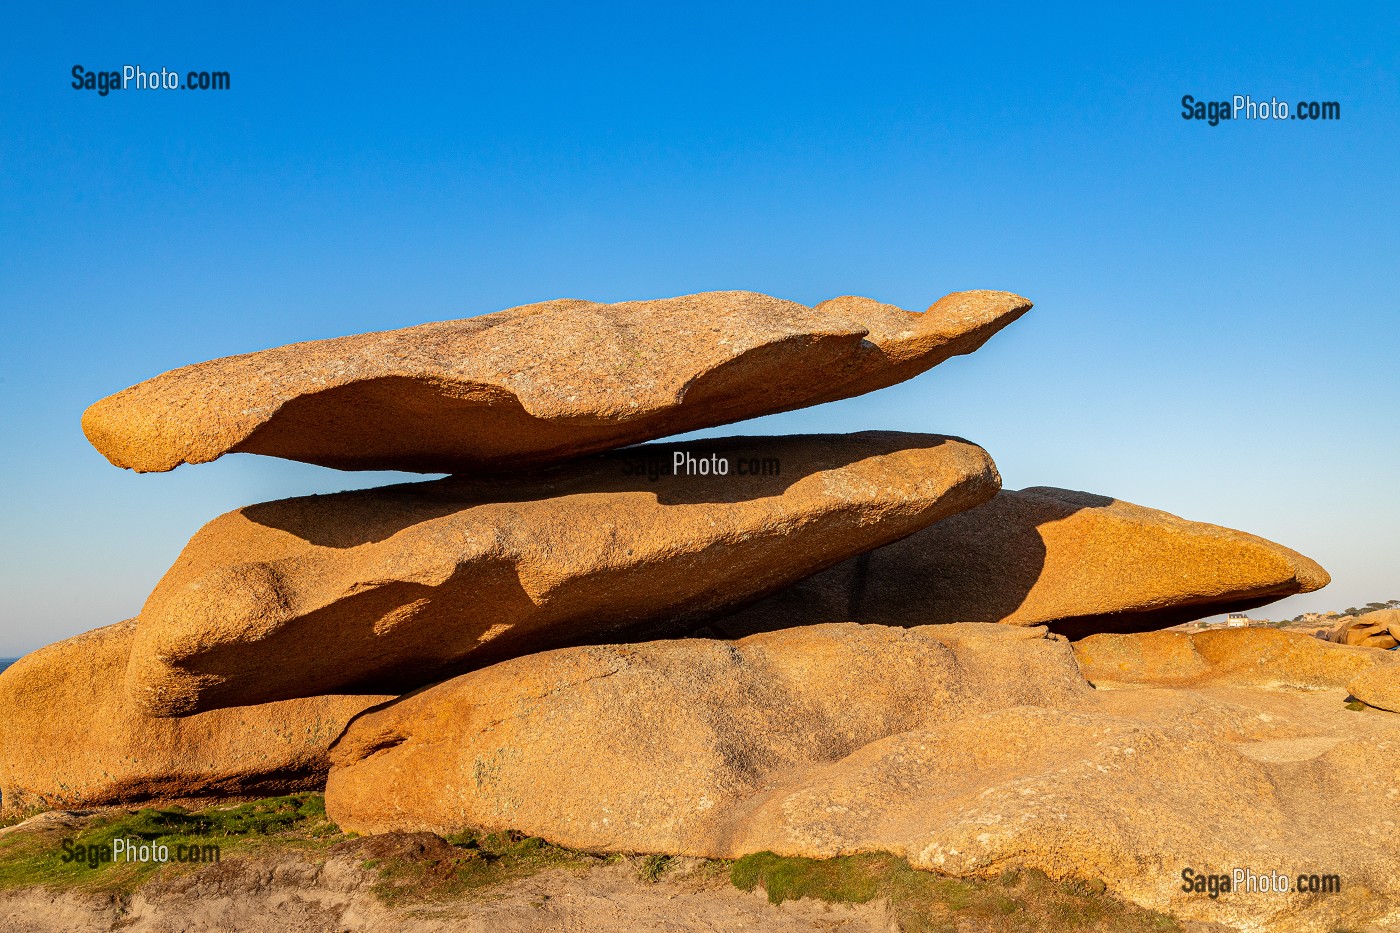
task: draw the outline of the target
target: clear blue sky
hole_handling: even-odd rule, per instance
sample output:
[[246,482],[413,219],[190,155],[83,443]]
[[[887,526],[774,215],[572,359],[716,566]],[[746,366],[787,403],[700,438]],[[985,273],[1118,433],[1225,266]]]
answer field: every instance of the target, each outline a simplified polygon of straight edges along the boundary
[[[257,500],[382,483],[387,475],[349,474],[243,455],[162,475],[137,476],[111,467],[83,440],[78,418],[91,401],[178,365],[295,341],[459,317],[561,296],[617,301],[741,287],[810,303],[841,294],[862,294],[919,310],[950,290],[1000,287],[1030,296],[1037,308],[977,353],[877,395],[739,425],[738,433],[899,429],[961,434],[989,448],[1010,487],[1045,484],[1091,490],[1266,535],[1314,556],[1334,574],[1332,588],[1285,604],[1285,613],[1400,597],[1396,534],[1400,526],[1400,13],[1386,5],[1067,11],[1059,5],[974,5],[508,4],[407,12],[385,6],[190,4],[8,4],[0,14],[0,317],[0,487],[3,497],[1,656],[131,616],[192,533],[214,514]],[[1181,119],[1180,97],[1340,101],[1341,121],[1206,124]],[[230,91],[85,92],[70,88],[72,66],[230,71]]]

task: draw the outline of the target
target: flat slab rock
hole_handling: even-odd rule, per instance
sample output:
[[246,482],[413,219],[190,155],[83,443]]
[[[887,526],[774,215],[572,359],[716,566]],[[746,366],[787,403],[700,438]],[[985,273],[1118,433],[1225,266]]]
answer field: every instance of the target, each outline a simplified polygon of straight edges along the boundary
[[320,788],[328,769],[327,750],[355,714],[392,698],[386,695],[316,697],[207,713],[182,719],[149,719],[133,709],[124,692],[125,672],[136,627],[132,619],[47,646],[20,659],[0,675],[0,806],[8,814],[39,807],[79,807],[133,802],[155,797],[168,798],[273,795]]
[[[1400,856],[1392,814],[1352,802],[1381,799],[1400,779],[1400,714],[1348,711],[1345,689],[1271,689],[1220,684],[1093,691],[1079,672],[1070,644],[1042,629],[971,623],[911,628],[827,624],[755,635],[737,642],[689,640],[568,649],[518,659],[448,681],[359,717],[333,749],[326,809],[343,829],[362,832],[512,828],[580,848],[732,858],[764,850],[820,859],[862,851],[891,851],[923,869],[993,878],[1009,867],[1038,868],[1056,877],[1102,879],[1117,895],[1185,919],[1269,930],[1381,929],[1400,907]],[[1183,890],[1182,872],[1227,873],[1237,866],[1254,873],[1339,875],[1341,893],[1313,896],[1237,892],[1217,899]]]
[[167,471],[183,463],[205,463],[231,452],[264,454],[349,470],[385,469],[448,473],[519,468],[858,395],[906,380],[955,355],[970,353],[1032,305],[1008,292],[972,291],[949,294],[920,315],[858,296],[836,298],[811,307],[752,292],[730,291],[612,304],[558,299],[472,318],[291,345],[175,369],[94,403],[83,416],[83,431],[112,464],[142,472]]
[[730,638],[818,620],[906,625],[970,621],[1046,626],[1073,639],[1100,632],[1130,632],[1157,629],[1223,612],[1240,611],[1324,586],[1331,580],[1325,570],[1305,556],[1261,537],[1095,494],[1035,486],[1018,492],[1003,491],[990,501],[877,550],[853,558],[712,624],[713,631]]
[[1074,643],[1075,655],[1086,677],[1098,687],[1150,684],[1169,686],[1209,683],[1308,689],[1342,688],[1374,668],[1387,668],[1392,675],[1400,674],[1400,655],[1375,648],[1335,644],[1313,637],[1262,627],[1202,631],[1194,633],[1167,631],[1126,634],[1097,634]]
[[[492,478],[461,477],[253,505],[216,518],[195,535],[141,610],[127,683],[136,706],[151,715],[172,715],[335,692],[396,694],[517,655],[591,641],[631,627],[656,624],[682,633],[699,619],[768,593],[865,550],[887,543],[991,497],[1000,479],[986,451],[965,441],[933,435],[869,432],[857,434],[718,439],[609,452],[536,473]],[[727,475],[670,473],[676,456],[729,465]]]

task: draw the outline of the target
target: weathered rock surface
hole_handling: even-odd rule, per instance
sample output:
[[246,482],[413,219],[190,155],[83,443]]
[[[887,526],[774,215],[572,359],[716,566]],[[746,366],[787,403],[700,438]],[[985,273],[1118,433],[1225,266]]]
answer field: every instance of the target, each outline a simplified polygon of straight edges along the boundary
[[[342,827],[365,832],[511,827],[573,846],[731,858],[758,851],[817,858],[881,849],[907,857],[915,866],[960,875],[993,876],[1012,866],[1040,868],[1053,876],[1097,878],[1130,901],[1190,919],[1272,931],[1381,927],[1400,910],[1400,821],[1387,811],[1327,806],[1326,800],[1369,798],[1400,780],[1400,716],[1347,711],[1344,689],[1280,690],[1219,684],[1092,691],[1075,671],[1068,645],[1036,629],[974,624],[904,629],[835,624],[761,634],[733,643],[692,640],[563,650],[516,660],[446,682],[361,716],[333,748],[327,810]],[[1228,874],[1233,868],[1340,876],[1342,892],[1319,896],[1236,893],[1220,900],[1182,891],[1182,870]]]
[[970,625],[914,628],[829,624],[762,634],[737,642],[697,639],[566,649],[520,658],[452,679],[358,720],[332,751],[335,766],[327,790],[328,815],[345,830],[375,832],[411,827],[447,834],[468,826],[511,827],[575,847],[720,855],[730,853],[738,814],[799,770],[838,760],[877,739],[977,712],[1030,703],[1061,705],[1090,693],[1065,642],[1046,639],[1044,630]]
[[[1116,893],[1139,904],[1184,918],[1251,930],[1381,929],[1400,912],[1400,853],[1393,841],[1400,824],[1389,814],[1348,812],[1324,803],[1395,786],[1400,729],[1388,728],[1388,714],[1359,715],[1342,709],[1342,691],[1331,691],[1323,705],[1255,703],[1259,690],[1226,695],[1147,688],[1109,693],[1105,702],[1082,710],[1018,707],[983,713],[941,727],[902,732],[769,792],[729,843],[737,853],[759,847],[782,853],[833,856],[859,849],[885,849],[905,854],[915,866],[953,874],[992,875],[1011,865],[1034,866],[1056,877],[1100,878]],[[1237,890],[1221,900],[1182,891],[1183,871],[1229,875],[1237,866],[1263,876],[1277,871],[1290,877],[1288,895]],[[1299,874],[1339,876],[1341,893],[1308,896],[1291,890]],[[1163,708],[1191,717],[1178,722],[1163,717]]]
[[1352,696],[1373,707],[1393,712],[1400,713],[1400,664],[1377,665],[1364,671],[1346,685]]
[[1007,292],[973,291],[949,294],[920,315],[858,296],[837,298],[811,307],[750,292],[714,292],[661,300],[604,304],[574,300],[544,302],[463,320],[430,323],[406,329],[295,344],[176,369],[97,402],[83,416],[83,428],[92,444],[114,464],[142,472],[170,470],[181,463],[205,463],[232,451],[271,455],[343,469],[390,469],[431,472],[513,469],[862,394],[908,379],[955,355],[968,354],[1031,307],[1027,300]]
[[1017,492],[1004,491],[984,505],[952,517],[893,544],[849,560],[714,623],[713,630],[730,638],[818,620],[905,625],[969,622],[1045,625],[1073,639],[1101,631],[1145,631],[1228,611],[1238,611],[1325,586],[1331,578],[1319,565],[1294,551],[1252,535],[1093,494],[1037,486]]
[[1343,617],[1326,636],[1329,641],[1341,644],[1389,649],[1400,645],[1400,610],[1379,610],[1352,617]]
[[1218,629],[1192,633],[1169,631],[1128,634],[1096,634],[1074,643],[1074,653],[1087,679],[1098,687],[1126,684],[1184,685],[1211,682],[1224,684],[1311,689],[1344,687],[1357,676],[1377,666],[1394,666],[1400,659],[1379,649],[1333,644],[1304,634],[1262,627]]
[[6,813],[38,807],[75,807],[164,798],[261,795],[320,788],[328,767],[326,750],[354,715],[390,696],[319,697],[213,712],[178,720],[145,718],[132,709],[123,688],[135,623],[132,619],[45,647],[20,659],[0,676],[0,803]]
[[[857,553],[889,542],[993,496],[1000,479],[983,449],[964,441],[931,435],[867,432],[861,434],[719,439],[616,451],[534,474],[494,478],[463,477],[248,506],[215,519],[198,532],[143,607],[128,679],[134,701],[149,714],[170,715],[333,692],[398,693],[516,655],[593,640],[621,629],[655,623],[686,629],[697,619],[778,589]],[[674,452],[731,462],[729,476],[660,475],[653,467],[671,467]]]

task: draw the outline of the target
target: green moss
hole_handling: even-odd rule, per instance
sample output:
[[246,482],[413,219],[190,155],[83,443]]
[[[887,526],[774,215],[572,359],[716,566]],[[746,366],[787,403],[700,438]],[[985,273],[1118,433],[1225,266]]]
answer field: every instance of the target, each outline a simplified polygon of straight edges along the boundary
[[898,870],[896,862],[903,862],[887,855],[860,855],[821,860],[781,857],[768,851],[742,857],[731,867],[731,882],[740,889],[750,892],[761,885],[767,894],[770,903],[780,904],[789,899],[814,898],[833,903],[865,903],[878,896],[882,890],[881,880],[891,872]]
[[953,878],[913,869],[904,859],[881,852],[821,860],[782,857],[766,851],[742,858],[731,865],[731,883],[745,891],[763,888],[774,905],[791,899],[813,898],[830,903],[861,904],[879,899],[887,901],[899,929],[905,933],[929,933],[968,927],[1013,931],[1062,930],[1079,931],[1126,931],[1138,933],[1179,930],[1181,926],[1169,917],[1129,905],[1108,895],[1101,879],[1053,881],[1040,871],[1008,869],[993,881]]
[[[195,811],[178,806],[150,808],[93,817],[79,831],[60,827],[0,836],[0,889],[37,885],[98,891],[129,892],[160,871],[187,870],[234,853],[250,851],[275,838],[281,846],[316,846],[340,837],[338,829],[327,819],[321,795],[299,794],[235,805],[211,807]],[[94,850],[110,850],[117,839],[164,845],[173,859],[180,845],[195,852],[195,860],[183,864],[73,857]]]
[[386,858],[376,863],[382,878],[374,889],[377,896],[386,903],[453,896],[555,868],[582,870],[612,861],[612,857],[597,855],[553,845],[540,838],[514,832],[489,833],[466,831],[445,839],[459,852],[451,858],[414,859]]

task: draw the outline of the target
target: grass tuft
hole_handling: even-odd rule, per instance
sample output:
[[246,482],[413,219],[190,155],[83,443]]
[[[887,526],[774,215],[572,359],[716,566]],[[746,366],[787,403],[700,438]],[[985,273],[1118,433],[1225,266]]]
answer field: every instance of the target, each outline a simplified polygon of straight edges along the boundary
[[643,857],[639,870],[639,876],[641,880],[653,883],[658,881],[670,866],[673,857],[667,855],[653,854]]

